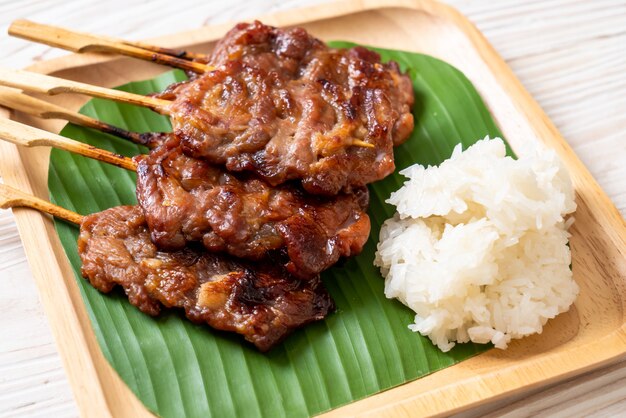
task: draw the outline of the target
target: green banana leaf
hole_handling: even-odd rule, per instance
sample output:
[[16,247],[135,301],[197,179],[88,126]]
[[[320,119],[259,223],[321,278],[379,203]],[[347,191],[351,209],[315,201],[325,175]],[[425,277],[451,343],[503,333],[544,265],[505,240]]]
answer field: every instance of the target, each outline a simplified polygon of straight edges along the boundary
[[[60,222],[55,225],[72,266],[101,349],[115,370],[149,410],[162,417],[303,417],[318,414],[423,376],[468,358],[489,347],[470,344],[459,345],[447,353],[441,353],[428,339],[410,331],[406,326],[413,322],[413,313],[399,302],[383,297],[383,279],[373,263],[380,226],[395,210],[384,202],[404,181],[397,173],[370,186],[372,233],[362,254],[323,273],[323,279],[339,309],[326,319],[297,331],[269,353],[262,355],[240,337],[190,323],[180,312],[168,312],[155,319],[143,314],[129,304],[122,292],[100,294],[80,276],[80,263],[76,243],[79,228]],[[395,151],[398,170],[415,163],[435,165],[446,159],[459,142],[467,146],[487,135],[493,137],[501,134],[476,90],[463,74],[444,62],[425,55],[376,48],[385,60],[394,59],[412,76],[416,96],[415,115],[416,127],[410,139]],[[97,212],[116,205],[135,204],[135,173],[55,149],[50,156],[49,189],[52,202],[83,214]],[[95,99],[84,106],[80,112],[126,129],[137,131],[165,131],[171,129],[168,119],[142,108]],[[105,134],[68,124],[61,135],[129,156],[147,152],[144,148]],[[124,85],[119,89],[143,94],[159,91],[171,83],[185,79],[180,71],[171,71],[151,80]],[[352,46],[337,41],[333,46]]]

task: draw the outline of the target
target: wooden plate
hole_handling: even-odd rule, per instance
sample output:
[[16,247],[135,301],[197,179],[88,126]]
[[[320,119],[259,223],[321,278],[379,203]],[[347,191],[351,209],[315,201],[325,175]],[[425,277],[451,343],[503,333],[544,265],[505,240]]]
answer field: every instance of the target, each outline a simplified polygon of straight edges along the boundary
[[[507,351],[492,350],[431,375],[330,412],[325,416],[349,416],[362,415],[391,416],[426,415],[455,412],[495,398],[559,380],[605,364],[626,352],[624,305],[626,298],[626,225],[619,213],[541,109],[477,29],[465,18],[453,9],[430,0],[412,1],[355,0],[261,17],[262,22],[280,26],[301,25],[320,38],[348,40],[364,44],[426,53],[445,60],[463,71],[478,89],[510,144],[517,150],[524,141],[540,141],[556,150],[569,169],[576,187],[578,208],[571,238],[574,276],[582,290],[574,308],[549,323],[542,335],[514,342]],[[16,220],[36,282],[82,416],[147,416],[151,415],[124,384],[107,362],[100,351],[72,272],[49,218],[27,209],[15,209]],[[71,56],[36,64],[31,70],[103,86],[116,86],[130,81],[150,78],[168,69],[150,63],[103,55],[91,54]],[[7,184],[46,198],[49,149],[22,149],[0,142],[0,171]],[[233,25],[225,24],[153,40],[155,44],[206,50]],[[57,133],[64,122],[41,121],[16,113],[16,119]],[[87,98],[67,95],[47,99],[68,108],[77,109]]]

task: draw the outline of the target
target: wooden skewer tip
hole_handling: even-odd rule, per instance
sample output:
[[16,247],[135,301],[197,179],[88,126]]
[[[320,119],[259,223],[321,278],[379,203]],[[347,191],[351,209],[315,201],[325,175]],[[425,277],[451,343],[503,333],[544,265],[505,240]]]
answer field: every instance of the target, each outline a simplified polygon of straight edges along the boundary
[[352,141],[352,145],[367,148],[375,148],[375,145],[361,140],[356,139]]
[[28,194],[4,184],[0,184],[0,208],[5,209],[23,207],[34,209],[48,214],[74,224],[80,225],[85,217],[77,213],[53,204],[47,201]]

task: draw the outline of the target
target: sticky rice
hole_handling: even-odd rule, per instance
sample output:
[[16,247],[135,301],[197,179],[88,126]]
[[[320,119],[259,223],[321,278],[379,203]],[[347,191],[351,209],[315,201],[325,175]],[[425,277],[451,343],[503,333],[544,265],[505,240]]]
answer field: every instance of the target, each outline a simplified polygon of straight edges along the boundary
[[575,211],[574,191],[568,174],[553,151],[542,149],[526,150],[518,160],[506,157],[503,140],[485,138],[463,152],[460,145],[455,148],[452,156],[437,167],[412,166],[400,172],[409,180],[387,200],[397,208],[397,213],[382,226],[375,262],[385,278],[385,293],[388,298],[396,298],[416,312],[415,321],[409,328],[428,337],[443,351],[448,351],[458,342],[493,343],[496,348],[506,348],[510,340],[541,332],[547,320],[569,309],[579,291],[570,271],[571,254],[568,245],[568,228],[573,219],[565,216]]

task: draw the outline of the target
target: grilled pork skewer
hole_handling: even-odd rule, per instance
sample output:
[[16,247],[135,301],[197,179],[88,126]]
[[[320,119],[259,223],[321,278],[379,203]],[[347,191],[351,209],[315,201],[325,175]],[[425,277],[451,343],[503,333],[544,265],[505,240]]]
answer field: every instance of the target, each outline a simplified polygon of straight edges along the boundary
[[203,73],[214,68],[202,62],[193,61],[186,58],[203,59],[204,55],[146,45],[139,43],[134,43],[104,36],[98,36],[37,23],[26,20],[15,20],[8,29],[10,35],[79,53],[88,52],[98,52],[117,53],[123,55],[198,73]]
[[[109,99],[123,103],[127,103],[149,108],[160,114],[165,114],[169,115],[172,110],[169,105],[173,104],[168,100],[164,100],[156,97],[139,95],[118,90],[110,89],[83,83],[26,71],[3,68],[0,68],[0,86],[5,86],[43,94],[54,95],[64,93],[70,93],[83,94],[94,97]],[[354,146],[368,148],[373,148],[374,145],[358,139],[350,139],[349,146]]]
[[[199,242],[212,252],[225,252],[234,256],[254,260],[265,259],[270,256],[283,263],[290,273],[301,279],[311,278],[335,264],[340,257],[349,257],[360,253],[369,236],[370,222],[366,212],[369,196],[366,187],[328,198],[307,195],[293,185],[270,186],[261,180],[248,177],[238,177],[204,161],[192,159],[182,153],[179,138],[172,136],[148,155],[137,157],[137,196],[153,240],[160,249],[177,250],[184,248],[188,242]],[[107,162],[111,159],[111,153],[56,135],[12,121],[0,119],[0,137],[25,146],[52,146],[78,153]],[[113,154],[116,165],[135,170],[134,160]]]
[[[0,78],[0,105],[5,107],[38,117],[44,119],[59,119],[68,121],[77,125],[94,129],[126,139],[138,144],[153,148],[163,141],[169,134],[161,132],[154,132],[140,133],[128,131],[76,112],[73,112],[44,100],[37,99],[28,95],[16,88],[2,86],[3,82]],[[22,81],[8,81],[4,84],[10,85],[22,85]],[[369,147],[372,145],[356,141],[354,145]],[[32,76],[38,79],[40,75],[35,73],[27,73],[29,77]],[[38,91],[35,87],[25,89],[31,91]],[[2,70],[0,67],[0,74]]]
[[21,89],[21,90],[52,95],[64,93],[75,93],[137,105],[149,108],[159,113],[168,114],[168,108],[171,103],[170,101],[148,96],[139,95],[118,90],[110,89],[79,82],[64,79],[31,72],[4,68],[0,68],[0,85]]
[[311,194],[332,195],[382,179],[394,171],[393,147],[406,141],[414,125],[411,109],[414,99],[412,82],[394,61],[383,63],[376,52],[360,47],[337,49],[329,47],[300,28],[277,28],[254,22],[238,24],[218,42],[209,59],[216,69],[171,86],[157,97],[173,101],[169,109],[174,132],[178,134],[188,155],[226,166],[228,171],[253,172],[274,186],[292,180],[300,181],[304,189]]
[[[83,94],[94,97],[109,99],[123,103],[127,103],[149,108],[161,114],[168,114],[168,108],[171,102],[167,100],[106,88],[31,72],[4,68],[0,68],[0,86],[6,86],[10,88],[52,95],[64,93],[72,93]],[[33,110],[26,110],[28,103],[28,99],[22,99],[22,103],[14,105],[15,101],[10,97],[6,102],[6,106],[32,114]],[[355,146],[371,147],[373,145],[353,140]],[[66,111],[58,116],[68,117],[67,111]],[[97,129],[97,126],[92,126]]]
[[30,207],[80,225],[78,248],[82,263],[81,273],[98,290],[106,294],[119,285],[123,288],[132,304],[148,315],[156,316],[165,308],[183,308],[188,319],[196,323],[204,323],[216,329],[240,334],[261,351],[267,351],[284,339],[292,331],[311,322],[322,319],[334,308],[333,301],[318,278],[304,282],[296,279],[270,262],[251,264],[223,255],[212,254],[190,246],[173,253],[161,252],[152,244],[141,210],[134,206],[120,206],[87,216],[82,216],[4,185],[0,185],[0,208]]
[[307,194],[294,184],[271,186],[260,179],[248,176],[235,175],[205,161],[189,157],[183,153],[179,137],[172,136],[146,156],[137,159],[137,198],[144,211],[154,241],[162,248],[176,249],[184,245],[186,241],[201,241],[206,248],[213,251],[223,251],[236,256],[256,260],[267,257],[268,252],[281,252],[287,269],[300,278],[313,276],[332,266],[342,257],[350,257],[360,253],[369,236],[371,222],[366,212],[369,201],[368,188],[355,188],[352,192],[324,198]]

